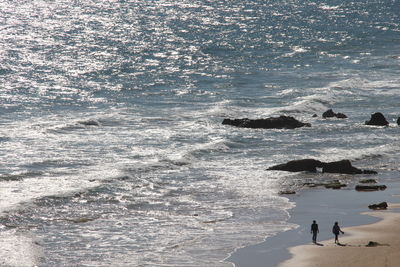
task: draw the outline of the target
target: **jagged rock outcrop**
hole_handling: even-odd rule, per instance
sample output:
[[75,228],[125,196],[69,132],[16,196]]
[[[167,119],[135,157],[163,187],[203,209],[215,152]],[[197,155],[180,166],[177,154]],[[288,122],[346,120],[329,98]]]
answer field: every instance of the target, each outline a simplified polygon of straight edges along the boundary
[[365,122],[366,125],[385,126],[389,125],[389,123],[386,119],[382,113],[378,112],[371,115],[371,120]]
[[318,168],[322,168],[322,162],[318,160],[312,159],[302,159],[300,160],[296,160],[290,161],[284,164],[281,164],[270,167],[268,170],[276,170],[294,172],[308,171],[309,172],[316,172]]
[[322,114],[323,119],[324,118],[330,118],[334,117],[338,118],[342,118],[343,119],[348,117],[345,114],[341,113],[336,113],[332,111],[334,110],[330,109],[326,111]]
[[355,174],[376,174],[376,172],[371,170],[362,170],[352,166],[351,162],[348,160],[344,160],[332,162],[322,162],[318,160],[312,159],[303,159],[301,160],[296,160],[290,161],[284,164],[281,164],[270,167],[266,170],[276,170],[294,172],[308,171],[309,172],[316,172],[318,168],[322,168],[322,172],[329,173]]
[[324,162],[322,171],[328,173],[334,173],[353,174],[360,174],[364,173],[363,170],[361,170],[352,166],[351,162],[348,160],[340,160],[342,161],[338,161],[325,163]]
[[311,127],[311,124],[301,122],[292,117],[288,116],[280,116],[280,117],[261,119],[250,119],[246,118],[242,119],[224,119],[222,124],[226,125],[230,125],[238,127],[249,128],[278,129],[292,129],[302,127]]
[[367,206],[371,209],[376,210],[382,210],[387,209],[388,205],[387,202],[382,202],[378,204],[374,204]]

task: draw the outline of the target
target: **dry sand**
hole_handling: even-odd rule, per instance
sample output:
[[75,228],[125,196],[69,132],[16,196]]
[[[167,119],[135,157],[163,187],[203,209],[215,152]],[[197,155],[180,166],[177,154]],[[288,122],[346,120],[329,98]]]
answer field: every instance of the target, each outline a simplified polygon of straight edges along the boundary
[[[355,267],[382,267],[386,266],[393,267],[400,267],[400,214],[395,209],[400,209],[400,204],[389,204],[388,210],[384,211],[376,211],[364,213],[373,216],[382,218],[382,220],[374,224],[352,227],[341,229],[346,233],[339,236],[340,246],[335,244],[333,239],[328,241],[320,242],[323,246],[314,245],[314,244],[298,246],[289,249],[293,257],[279,265],[279,267],[310,267],[319,266],[328,267],[332,266],[339,267],[344,267],[348,266]],[[380,243],[380,245],[372,247],[365,246],[371,241]]]

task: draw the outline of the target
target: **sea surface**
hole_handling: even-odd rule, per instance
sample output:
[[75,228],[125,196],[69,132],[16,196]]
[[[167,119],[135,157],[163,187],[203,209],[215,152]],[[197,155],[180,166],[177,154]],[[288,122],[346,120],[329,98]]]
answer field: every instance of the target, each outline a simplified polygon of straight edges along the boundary
[[[400,128],[395,121],[400,115],[400,3],[396,0],[323,1],[319,0],[230,0],[145,0],[82,1],[62,0],[3,0],[0,6],[0,266],[231,266],[225,259],[238,247],[254,244],[285,230],[293,229],[296,225],[289,223],[290,209],[296,205],[278,192],[282,190],[298,190],[304,182],[338,179],[352,185],[359,176],[292,173],[267,171],[267,167],[294,159],[311,158],[327,161],[350,159],[355,167],[378,170],[381,181],[389,181],[399,172]],[[289,130],[244,129],[220,124],[224,118],[266,118],[280,115],[292,116],[301,121],[311,123],[312,127]],[[388,127],[365,126],[364,122],[376,111],[382,112],[390,123]],[[349,119],[322,119],[321,114],[329,108],[347,115]]]

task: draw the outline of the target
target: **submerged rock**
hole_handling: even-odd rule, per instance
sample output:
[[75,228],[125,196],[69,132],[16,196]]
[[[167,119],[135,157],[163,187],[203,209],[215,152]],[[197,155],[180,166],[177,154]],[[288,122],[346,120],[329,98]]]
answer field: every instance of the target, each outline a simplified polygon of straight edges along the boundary
[[338,180],[332,180],[334,181],[318,183],[312,182],[303,183],[303,187],[304,186],[311,188],[322,186],[328,189],[340,189],[347,186],[347,184],[342,183]]
[[400,116],[397,120],[397,123],[400,127]]
[[281,195],[296,194],[296,192],[294,191],[288,190],[284,190],[286,191],[280,191],[279,194]]
[[342,189],[340,188],[345,187],[348,185],[341,183],[339,182],[341,181],[335,180],[329,183],[324,184],[325,188],[330,189]]
[[304,159],[300,160],[296,160],[290,161],[284,164],[281,164],[270,167],[266,170],[276,170],[294,172],[308,171],[309,172],[316,172],[318,168],[322,168],[322,172],[331,173],[354,174],[376,174],[376,172],[371,170],[361,170],[352,166],[350,160],[344,160],[332,162],[322,162],[318,160],[312,159]]
[[330,118],[334,117],[338,118],[342,118],[343,119],[348,117],[345,114],[341,113],[336,113],[332,111],[334,110],[330,109],[326,111],[322,114],[323,119],[324,118]]
[[378,204],[374,204],[367,206],[371,209],[376,210],[380,210],[387,209],[388,205],[387,202],[382,202]]
[[89,222],[95,220],[95,218],[81,217],[82,218],[77,218],[67,219],[65,220],[75,223],[84,223]]
[[100,123],[98,121],[94,120],[89,120],[85,121],[79,121],[78,123],[85,126],[100,126]]
[[356,191],[374,191],[385,190],[387,188],[386,185],[357,185],[355,188]]
[[371,119],[370,120],[365,122],[366,125],[385,126],[390,125],[382,113],[378,112],[371,115]]
[[377,174],[377,172],[372,170],[363,170],[363,174]]
[[306,187],[313,188],[318,186],[322,186],[325,184],[321,183],[307,182],[302,184],[304,185],[302,186],[308,186]]
[[376,183],[378,182],[374,179],[362,179],[364,180],[360,180],[359,183],[365,183],[363,184],[368,183]]
[[274,129],[272,128],[279,129],[292,129],[302,127],[311,127],[311,124],[301,122],[292,117],[288,116],[281,116],[276,118],[256,119],[252,120],[247,118],[241,119],[224,119],[222,124],[226,125],[230,125],[238,127],[249,128],[253,128]]

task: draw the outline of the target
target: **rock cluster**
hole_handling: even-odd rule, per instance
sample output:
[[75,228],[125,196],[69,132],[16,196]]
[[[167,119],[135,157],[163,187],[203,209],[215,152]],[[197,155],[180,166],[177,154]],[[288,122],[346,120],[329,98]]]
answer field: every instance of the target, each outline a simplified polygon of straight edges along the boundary
[[[230,125],[238,127],[249,128],[278,129],[292,129],[302,127],[311,127],[311,123],[306,123],[299,121],[294,118],[290,116],[282,116],[277,117],[273,117],[262,119],[250,119],[246,118],[238,119],[224,119],[222,124],[226,125]],[[388,126],[389,123],[381,112],[377,112],[372,114],[370,120],[364,122],[366,125],[383,126]],[[330,118],[334,117],[343,119],[348,118],[346,114],[340,113],[335,113],[331,108],[322,114],[322,118]],[[85,123],[85,125],[98,125],[95,123]],[[397,120],[397,124],[400,125],[400,116]],[[312,117],[318,117],[315,113]]]
[[[344,160],[329,162],[325,162],[315,159],[302,159],[298,160],[293,160],[283,164],[279,164],[270,167],[266,170],[275,170],[293,172],[315,172],[320,171],[324,173],[353,174],[377,174],[377,172],[373,170],[364,170],[354,167],[349,160]],[[311,124],[302,122],[290,116],[279,116],[260,119],[251,119],[247,118],[237,119],[224,119],[222,123],[224,125],[229,125],[237,127],[246,128],[277,129],[293,129],[303,127],[311,127]],[[386,185],[375,185],[376,180],[372,179],[366,179],[358,181],[363,185],[354,186],[356,191],[371,191],[386,190]],[[381,112],[372,113],[370,120],[365,121],[365,125],[384,126],[388,126],[389,123]],[[341,183],[337,180],[326,183],[315,183],[303,184],[310,187],[319,186],[325,186],[326,188],[337,189],[347,186],[346,184]],[[345,114],[341,113],[335,113],[331,108],[322,114],[322,118],[337,118],[344,119],[348,117]],[[369,209],[386,209],[388,203],[384,202],[377,204],[369,205]],[[296,191],[287,190],[279,191],[279,194],[296,194]],[[88,121],[81,124],[91,125],[98,126],[97,122]],[[400,116],[397,120],[397,123],[400,127]],[[312,117],[319,117],[315,113]]]

